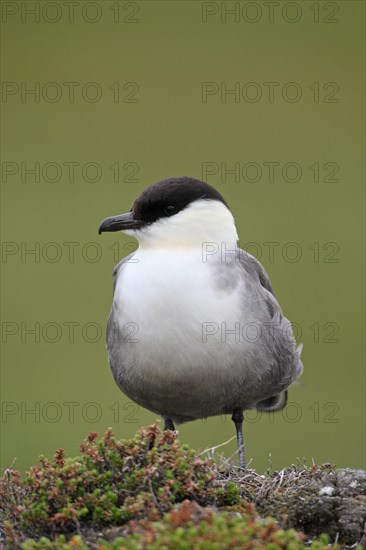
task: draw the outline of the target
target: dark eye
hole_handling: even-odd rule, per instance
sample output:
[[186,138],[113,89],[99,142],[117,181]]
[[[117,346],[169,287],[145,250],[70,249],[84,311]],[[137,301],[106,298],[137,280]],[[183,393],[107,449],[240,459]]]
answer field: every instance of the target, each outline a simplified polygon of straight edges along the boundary
[[176,207],[174,205],[170,205],[164,208],[165,215],[170,216],[176,213]]

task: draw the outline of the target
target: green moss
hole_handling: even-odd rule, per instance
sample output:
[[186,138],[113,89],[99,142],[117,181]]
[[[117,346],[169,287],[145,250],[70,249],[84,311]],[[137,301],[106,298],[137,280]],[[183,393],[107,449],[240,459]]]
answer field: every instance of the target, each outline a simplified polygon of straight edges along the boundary
[[225,499],[227,503],[227,504],[232,505],[236,503],[240,500],[240,491],[238,487],[232,482],[228,482],[224,490],[225,492]]
[[[124,537],[118,537],[110,542],[102,540],[94,546],[101,550],[159,550],[163,549],[188,550],[195,548],[202,550],[234,550],[239,548],[245,550],[304,550],[308,548],[315,550],[337,549],[337,545],[329,546],[326,536],[308,546],[304,546],[304,536],[293,530],[281,530],[272,519],[263,520],[258,517],[254,507],[250,503],[246,505],[245,513],[240,516],[234,516],[228,512],[218,513],[209,508],[203,508],[194,502],[185,501],[166,514],[160,521],[150,522],[143,520],[135,521],[130,524]],[[21,546],[21,550],[85,550],[89,548],[79,535],[66,542],[65,537],[59,537],[52,542],[46,538],[39,541],[28,541]]]

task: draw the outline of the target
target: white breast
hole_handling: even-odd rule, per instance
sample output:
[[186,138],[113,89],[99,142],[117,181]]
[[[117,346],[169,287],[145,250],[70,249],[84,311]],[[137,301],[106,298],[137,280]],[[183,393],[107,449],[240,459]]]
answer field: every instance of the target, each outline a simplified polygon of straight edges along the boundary
[[[178,251],[168,250],[164,251],[138,251],[131,262],[124,266],[117,281],[114,298],[119,322],[122,326],[131,322],[136,329],[134,337],[139,341],[130,344],[130,352],[133,352],[135,365],[151,374],[167,376],[187,374],[194,370],[203,375],[202,369],[212,370],[219,365],[224,368],[227,361],[227,347],[234,339],[229,337],[226,343],[221,337],[222,323],[229,329],[242,320],[243,314],[240,310],[240,299],[244,292],[243,281],[233,269],[230,284],[222,284],[220,273],[226,267],[219,263],[216,267],[209,263],[202,262],[200,250]],[[206,336],[206,332],[217,331],[215,336]]]

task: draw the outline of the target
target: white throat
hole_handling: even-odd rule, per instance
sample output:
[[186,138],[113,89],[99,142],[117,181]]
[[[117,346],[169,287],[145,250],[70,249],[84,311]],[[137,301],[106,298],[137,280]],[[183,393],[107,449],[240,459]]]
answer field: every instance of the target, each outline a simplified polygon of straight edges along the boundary
[[201,199],[193,202],[183,210],[172,216],[160,219],[150,225],[138,230],[129,230],[124,232],[137,238],[141,249],[193,248],[200,249],[206,243],[220,244],[225,243],[228,247],[235,248],[238,238],[233,216],[229,210],[222,202],[215,200]]

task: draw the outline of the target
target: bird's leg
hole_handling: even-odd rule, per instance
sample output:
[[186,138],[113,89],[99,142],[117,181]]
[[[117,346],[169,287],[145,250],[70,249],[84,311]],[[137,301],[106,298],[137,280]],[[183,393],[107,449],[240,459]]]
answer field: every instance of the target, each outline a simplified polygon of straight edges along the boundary
[[164,417],[164,430],[168,430],[175,431],[174,423],[170,417]]
[[240,408],[233,411],[232,419],[235,424],[237,436],[237,440],[239,453],[239,465],[240,469],[245,470],[246,466],[245,461],[245,456],[243,438],[243,431],[242,427],[243,423],[243,412]]

